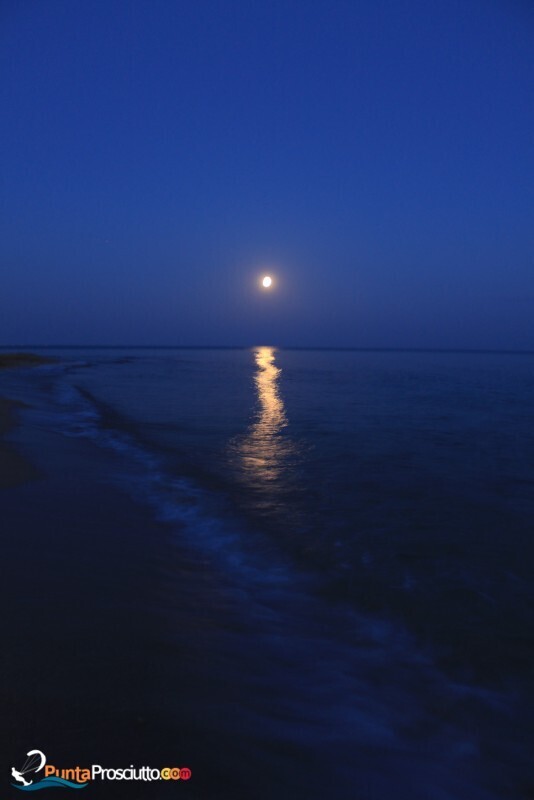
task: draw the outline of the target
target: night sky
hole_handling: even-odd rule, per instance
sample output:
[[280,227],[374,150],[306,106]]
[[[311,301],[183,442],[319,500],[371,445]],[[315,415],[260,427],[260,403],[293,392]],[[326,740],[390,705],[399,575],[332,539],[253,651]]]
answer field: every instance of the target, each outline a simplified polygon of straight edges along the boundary
[[[0,224],[0,344],[78,344],[253,345],[534,349],[534,89],[534,5],[520,0],[220,0],[90,0],[3,0],[0,6],[1,203]],[[276,277],[276,288],[265,293],[257,285],[263,273]]]

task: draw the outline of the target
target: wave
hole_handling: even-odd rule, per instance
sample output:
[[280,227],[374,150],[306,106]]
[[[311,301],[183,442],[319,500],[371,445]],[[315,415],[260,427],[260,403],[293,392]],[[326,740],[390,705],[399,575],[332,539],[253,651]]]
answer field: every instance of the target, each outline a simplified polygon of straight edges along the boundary
[[15,788],[24,791],[33,791],[55,787],[59,787],[77,789],[82,789],[86,788],[88,784],[87,782],[82,784],[73,782],[59,777],[51,776],[45,778],[34,784],[24,786],[20,786],[16,784],[10,784]]
[[287,583],[292,579],[288,566],[271,552],[268,565],[264,561],[267,547],[254,549],[255,536],[242,522],[224,509],[225,499],[212,489],[206,489],[189,477],[177,474],[169,468],[164,454],[143,441],[137,427],[119,412],[96,398],[86,389],[70,382],[66,369],[52,385],[52,403],[37,413],[41,421],[68,438],[82,438],[90,441],[98,447],[119,456],[119,466],[110,474],[110,479],[137,502],[150,508],[156,520],[174,526],[177,534],[193,548],[209,554],[226,570],[236,572],[257,586]]

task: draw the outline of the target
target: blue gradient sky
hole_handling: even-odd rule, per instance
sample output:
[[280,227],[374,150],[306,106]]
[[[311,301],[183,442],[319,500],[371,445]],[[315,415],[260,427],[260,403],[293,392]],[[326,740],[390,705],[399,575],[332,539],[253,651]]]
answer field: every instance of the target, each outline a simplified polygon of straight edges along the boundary
[[[266,344],[348,346],[534,348],[533,178],[534,168],[534,6],[520,0],[333,0],[161,1],[4,0],[0,8],[0,83],[2,163],[0,342],[6,344]],[[263,270],[277,275],[276,291],[260,292],[255,282]]]

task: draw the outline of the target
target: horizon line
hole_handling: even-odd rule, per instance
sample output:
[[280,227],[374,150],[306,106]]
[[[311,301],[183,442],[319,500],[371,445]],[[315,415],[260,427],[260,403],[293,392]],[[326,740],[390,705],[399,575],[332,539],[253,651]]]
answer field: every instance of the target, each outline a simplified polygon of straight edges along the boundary
[[349,352],[385,352],[442,353],[531,355],[534,355],[534,349],[498,348],[440,347],[361,347],[357,346],[291,345],[267,344],[232,345],[192,345],[112,344],[40,344],[35,343],[25,345],[19,344],[13,345],[1,344],[0,349],[11,350],[46,349],[63,349],[67,350],[94,349],[108,350],[115,349],[131,349],[146,350],[150,349],[177,350],[248,350],[260,347],[270,347],[281,350]]

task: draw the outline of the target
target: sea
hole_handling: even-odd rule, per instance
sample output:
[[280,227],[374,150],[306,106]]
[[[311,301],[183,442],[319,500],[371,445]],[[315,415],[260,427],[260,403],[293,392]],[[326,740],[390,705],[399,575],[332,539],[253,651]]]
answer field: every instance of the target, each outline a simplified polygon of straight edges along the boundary
[[0,376],[0,394],[20,401],[19,424],[6,438],[37,468],[37,478],[19,487],[0,490],[7,613],[3,626],[4,748],[16,769],[28,750],[38,747],[54,765],[155,766],[191,769],[189,780],[134,783],[110,781],[89,787],[94,796],[204,800],[520,800],[534,797],[533,745],[534,353],[289,349],[261,346],[250,348],[36,348],[56,361],[29,369],[5,370]]

